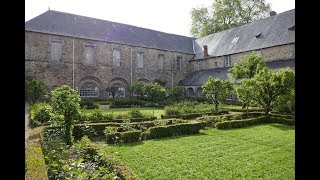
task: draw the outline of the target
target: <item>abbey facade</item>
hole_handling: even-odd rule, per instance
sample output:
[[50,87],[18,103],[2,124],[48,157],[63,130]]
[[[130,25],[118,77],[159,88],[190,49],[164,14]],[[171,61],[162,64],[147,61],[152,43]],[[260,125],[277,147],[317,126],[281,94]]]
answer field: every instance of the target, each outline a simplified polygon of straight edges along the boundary
[[78,89],[81,97],[85,97],[104,99],[112,97],[104,90],[112,85],[118,87],[117,97],[129,97],[128,87],[135,82],[149,82],[162,81],[168,89],[178,85],[185,87],[189,96],[202,96],[202,84],[211,76],[223,79],[229,78],[227,71],[233,64],[238,63],[243,55],[254,52],[262,55],[270,68],[275,69],[287,67],[295,69],[294,9],[292,10],[244,25],[210,35],[199,39],[166,33],[138,27],[50,10],[26,22],[25,27],[25,75],[35,77],[42,80],[51,88],[66,84]]

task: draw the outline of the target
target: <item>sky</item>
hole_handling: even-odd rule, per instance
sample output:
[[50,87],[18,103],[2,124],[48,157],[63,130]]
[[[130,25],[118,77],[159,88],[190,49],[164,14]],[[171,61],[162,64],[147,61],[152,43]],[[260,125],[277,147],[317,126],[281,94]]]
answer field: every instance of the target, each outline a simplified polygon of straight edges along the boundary
[[[182,35],[191,37],[190,31],[191,23],[191,12],[192,8],[207,7],[211,6],[214,0],[25,0],[25,22],[43,13],[49,9],[64,12],[100,19],[132,25],[136,26],[160,31],[168,33]],[[295,0],[266,0],[266,2],[271,4],[271,9],[279,13],[296,8],[295,7]]]

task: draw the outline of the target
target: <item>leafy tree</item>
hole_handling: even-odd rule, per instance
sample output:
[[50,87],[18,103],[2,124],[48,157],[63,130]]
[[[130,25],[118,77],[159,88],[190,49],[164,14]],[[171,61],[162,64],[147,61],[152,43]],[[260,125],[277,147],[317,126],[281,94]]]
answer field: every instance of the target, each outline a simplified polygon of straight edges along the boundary
[[185,94],[185,88],[180,86],[177,86],[173,87],[173,88],[169,90],[169,97],[173,100],[177,102],[178,101],[182,100],[184,98]]
[[203,84],[202,88],[207,97],[212,100],[215,105],[215,109],[217,112],[219,105],[220,104],[225,100],[230,93],[232,89],[232,87],[231,83],[227,80],[221,80],[210,76],[207,82]]
[[105,91],[109,93],[111,93],[111,94],[114,99],[117,92],[118,94],[118,87],[114,86],[110,86],[106,88]]
[[274,106],[276,107],[274,109],[280,112],[284,112],[291,113],[295,111],[295,90],[293,87],[290,92],[287,94],[280,96],[279,97],[276,101]]
[[234,65],[229,71],[233,79],[236,80],[247,78],[253,78],[255,75],[256,74],[265,67],[266,67],[266,63],[263,60],[261,55],[258,55],[254,53],[251,53],[251,54],[241,57],[239,65],[238,64],[234,64]]
[[51,99],[53,110],[53,111],[58,113],[59,114],[64,116],[64,136],[65,140],[68,145],[72,145],[73,143],[73,139],[72,132],[73,128],[74,120],[80,116],[80,96],[77,90],[73,90],[70,86],[66,85],[61,85],[63,86],[58,87],[52,91],[51,92],[52,96]]
[[165,81],[163,81],[159,79],[155,79],[154,82],[155,83],[157,83],[164,87],[166,87],[164,86],[168,83]]
[[166,92],[164,87],[157,83],[148,83],[144,85],[143,91],[145,95],[146,95],[148,100],[154,102],[158,102],[162,100],[166,97]]
[[269,69],[265,67],[257,74],[253,78],[249,79],[242,79],[242,85],[237,88],[238,90],[237,92],[241,98],[242,95],[246,96],[251,93],[252,101],[262,106],[265,110],[265,114],[268,115],[270,111],[274,108],[276,101],[281,97],[286,95],[290,93],[293,88],[294,90],[295,82],[295,76],[293,71],[289,69],[283,69],[277,72],[270,71]]
[[242,25],[265,17],[269,14],[270,10],[270,4],[266,3],[265,0],[215,0],[211,7],[193,8],[191,14],[192,23],[190,32],[194,36],[198,38],[203,37],[210,34],[228,29],[234,27]]
[[45,84],[45,83],[40,80],[30,77],[26,77],[25,82],[25,95],[26,101],[30,103],[31,104],[33,104],[37,102],[43,102],[45,99],[45,95],[47,95],[49,91],[49,89]]
[[133,83],[129,88],[129,91],[132,93],[130,94],[137,93],[139,97],[141,97],[145,94],[143,92],[144,84],[141,82],[137,82]]

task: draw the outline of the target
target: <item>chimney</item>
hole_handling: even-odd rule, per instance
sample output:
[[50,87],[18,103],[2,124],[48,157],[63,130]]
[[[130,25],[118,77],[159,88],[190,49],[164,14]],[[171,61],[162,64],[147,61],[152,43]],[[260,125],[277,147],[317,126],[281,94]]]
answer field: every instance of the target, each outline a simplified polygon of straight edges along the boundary
[[278,14],[274,11],[270,11],[270,17],[275,15]]
[[204,47],[204,58],[207,57],[208,57],[208,52],[207,45],[204,45],[203,49]]

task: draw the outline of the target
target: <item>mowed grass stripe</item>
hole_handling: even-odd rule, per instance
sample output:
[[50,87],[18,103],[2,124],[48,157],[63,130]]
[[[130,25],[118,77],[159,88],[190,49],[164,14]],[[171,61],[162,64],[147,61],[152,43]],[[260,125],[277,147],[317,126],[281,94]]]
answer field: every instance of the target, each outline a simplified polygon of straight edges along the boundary
[[[294,179],[294,127],[275,124],[267,124],[243,128],[227,130],[207,129],[196,135],[174,137],[145,141],[141,143],[134,143],[119,145],[109,145],[105,147],[107,153],[112,154],[120,159],[142,179]],[[98,144],[104,145],[103,141]]]

